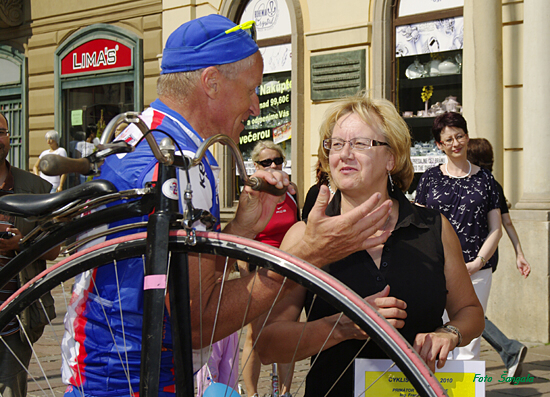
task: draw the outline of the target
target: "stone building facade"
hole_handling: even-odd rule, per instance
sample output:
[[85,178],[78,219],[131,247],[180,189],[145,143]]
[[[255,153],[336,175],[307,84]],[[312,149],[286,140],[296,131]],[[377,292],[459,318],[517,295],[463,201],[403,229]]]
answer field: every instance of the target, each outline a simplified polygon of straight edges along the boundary
[[[12,126],[12,163],[30,169],[46,146],[44,135],[50,129],[58,130],[66,147],[78,140],[89,124],[100,125],[118,111],[141,110],[155,99],[160,56],[167,37],[182,22],[216,12],[237,21],[250,16],[260,22],[259,43],[266,52],[266,90],[261,100],[269,108],[275,106],[280,112],[278,116],[262,116],[248,133],[246,142],[269,131],[284,144],[290,161],[289,170],[303,197],[315,180],[314,170],[319,141],[317,131],[324,112],[335,98],[361,88],[402,105],[406,98],[396,65],[406,66],[403,59],[396,55],[398,30],[406,26],[422,29],[427,24],[455,18],[462,28],[461,46],[451,48],[460,52],[460,76],[448,79],[455,85],[472,136],[489,138],[495,150],[495,173],[512,205],[511,214],[534,272],[527,280],[520,279],[515,268],[513,248],[505,236],[501,242],[499,271],[495,275],[488,314],[508,335],[527,341],[550,343],[550,314],[549,267],[550,165],[544,129],[550,114],[545,97],[550,95],[550,79],[548,54],[550,2],[543,0],[399,0],[212,0],[201,2],[190,0],[112,0],[78,1],[0,0],[0,108],[9,115]],[[220,193],[224,216],[229,217],[234,210],[236,184],[230,161],[218,147],[215,154],[225,166]],[[333,81],[324,79],[318,72],[327,68],[341,74]],[[109,64],[108,57],[116,48],[117,62]],[[398,109],[416,114],[422,107]],[[411,4],[419,10],[405,11]],[[280,120],[278,126],[269,125],[275,119]]]

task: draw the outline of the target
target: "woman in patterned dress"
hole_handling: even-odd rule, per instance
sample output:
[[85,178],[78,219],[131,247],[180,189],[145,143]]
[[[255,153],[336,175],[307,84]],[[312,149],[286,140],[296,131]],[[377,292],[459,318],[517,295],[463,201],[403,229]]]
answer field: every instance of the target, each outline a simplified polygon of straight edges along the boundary
[[[465,262],[478,298],[485,312],[491,285],[492,275],[493,257],[502,234],[498,192],[495,179],[489,171],[470,163],[467,158],[467,151],[469,139],[466,120],[459,113],[447,112],[435,118],[432,129],[432,133],[439,149],[447,155],[448,162],[427,170],[421,177],[416,192],[416,203],[439,211],[448,218],[459,238]],[[452,353],[455,360],[479,359],[480,347],[480,338],[476,338],[467,346],[456,349]]]

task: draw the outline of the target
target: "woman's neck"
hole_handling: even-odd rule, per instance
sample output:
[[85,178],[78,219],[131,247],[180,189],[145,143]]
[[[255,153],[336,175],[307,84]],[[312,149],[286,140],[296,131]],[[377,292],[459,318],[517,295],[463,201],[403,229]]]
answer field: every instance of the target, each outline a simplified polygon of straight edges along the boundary
[[469,174],[471,171],[472,166],[470,162],[465,158],[459,157],[461,158],[456,158],[448,157],[448,161],[444,168],[449,174],[457,176],[463,176]]
[[382,197],[377,204],[375,208],[377,208],[384,202],[390,198],[389,194],[386,188],[375,191],[373,190],[364,191],[360,194],[356,195],[341,193],[341,213],[343,214],[352,210],[362,204],[369,199],[372,195],[376,193],[380,193]]

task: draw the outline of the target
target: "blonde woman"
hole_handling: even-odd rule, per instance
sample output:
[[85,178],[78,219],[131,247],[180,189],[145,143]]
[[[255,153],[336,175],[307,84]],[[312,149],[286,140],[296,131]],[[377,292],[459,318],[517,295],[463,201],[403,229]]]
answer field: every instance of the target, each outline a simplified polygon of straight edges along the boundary
[[[335,102],[321,123],[319,159],[327,171],[336,194],[325,211],[329,217],[348,213],[377,192],[394,203],[388,220],[375,235],[392,232],[386,242],[365,250],[358,247],[354,253],[322,268],[362,296],[393,324],[416,349],[432,370],[444,364],[448,353],[458,346],[466,345],[484,330],[483,312],[476,297],[463,260],[459,242],[449,222],[437,211],[412,205],[401,191],[407,189],[413,178],[413,169],[410,157],[410,135],[406,124],[389,101],[358,95]],[[312,356],[312,365],[306,380],[305,396],[352,397],[354,388],[353,363],[354,358],[385,358],[383,351],[374,343],[364,343],[368,336],[348,320],[340,317],[336,309],[299,286],[275,307],[276,314],[260,336],[258,350],[263,362],[286,362],[296,354],[295,361]],[[306,234],[306,222],[298,222],[287,233],[281,245],[282,250],[290,249]],[[304,306],[310,314],[306,325],[297,321]],[[446,325],[441,319],[445,308],[451,317]]]

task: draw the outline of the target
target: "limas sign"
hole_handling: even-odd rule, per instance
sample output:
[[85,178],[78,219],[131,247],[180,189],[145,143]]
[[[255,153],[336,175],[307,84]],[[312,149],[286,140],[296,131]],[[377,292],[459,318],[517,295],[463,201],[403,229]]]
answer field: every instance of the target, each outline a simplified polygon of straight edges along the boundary
[[61,75],[67,75],[125,68],[131,68],[133,64],[132,49],[118,42],[107,39],[96,39],[83,44],[78,47],[65,56],[61,62]]

